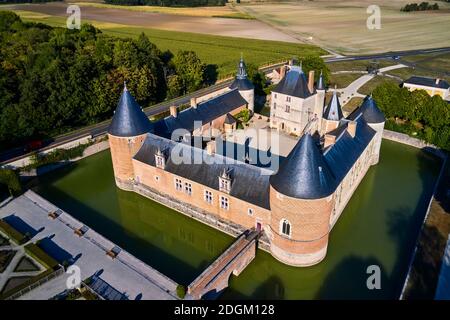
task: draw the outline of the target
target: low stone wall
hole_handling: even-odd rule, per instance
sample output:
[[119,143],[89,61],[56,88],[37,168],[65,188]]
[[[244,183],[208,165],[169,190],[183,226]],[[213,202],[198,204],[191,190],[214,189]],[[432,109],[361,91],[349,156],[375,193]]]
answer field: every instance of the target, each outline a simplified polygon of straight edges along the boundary
[[383,138],[389,140],[397,142],[418,148],[423,149],[434,154],[442,159],[446,159],[446,153],[437,147],[424,141],[410,136],[406,134],[392,131],[384,129],[383,134]]
[[[133,191],[137,193],[161,204],[209,226],[234,237],[237,237],[243,233],[246,229],[245,227],[231,222],[232,221],[226,221],[217,216],[185,203],[183,203],[167,195],[160,194],[155,190],[140,184],[133,184]],[[270,253],[270,243],[264,233],[258,242],[258,247]]]

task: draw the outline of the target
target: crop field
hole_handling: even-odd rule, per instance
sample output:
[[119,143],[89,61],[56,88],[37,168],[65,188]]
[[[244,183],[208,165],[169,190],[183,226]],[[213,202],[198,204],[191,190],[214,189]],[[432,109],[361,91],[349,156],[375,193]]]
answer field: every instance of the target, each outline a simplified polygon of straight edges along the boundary
[[107,8],[116,9],[120,9],[132,11],[145,12],[159,13],[175,15],[200,16],[201,17],[217,17],[241,19],[254,19],[252,16],[236,11],[233,6],[196,7],[192,8],[186,7],[173,7],[151,6],[125,6],[93,2],[79,2],[65,1],[68,3],[78,5],[85,7]]
[[[190,50],[195,51],[204,63],[217,65],[220,79],[235,73],[237,63],[242,53],[247,62],[262,65],[278,62],[282,60],[309,55],[322,55],[327,52],[315,46],[294,43],[247,39],[171,31],[139,27],[134,27],[125,25],[89,20],[83,20],[83,22],[90,23],[100,29],[106,34],[121,37],[136,37],[142,32],[148,35],[151,41],[157,45],[161,50],[169,50],[175,53],[179,50]],[[66,22],[65,18],[33,12],[14,10],[26,21],[39,22],[58,27],[65,27]]]
[[[424,12],[401,12],[400,8],[412,0],[379,0],[375,2],[371,0],[352,0],[342,1],[320,0],[283,3],[270,3],[236,6],[239,10],[271,25],[286,33],[303,41],[317,44],[325,48],[344,54],[358,54],[428,48],[450,46],[450,4],[439,1],[440,10]],[[366,12],[368,5],[377,4],[381,9],[381,29],[369,30],[365,24],[370,14]]]

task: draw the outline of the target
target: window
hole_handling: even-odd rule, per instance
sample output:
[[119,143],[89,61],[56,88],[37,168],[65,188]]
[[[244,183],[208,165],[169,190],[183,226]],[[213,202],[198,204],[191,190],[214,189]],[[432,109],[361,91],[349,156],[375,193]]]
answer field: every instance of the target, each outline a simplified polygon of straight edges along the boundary
[[290,236],[291,232],[291,226],[288,220],[284,219],[282,219],[281,222],[281,233],[286,236]]
[[291,97],[289,96],[287,96],[286,99],[287,102],[291,102]]
[[204,199],[207,203],[212,204],[213,199],[213,195],[211,191],[207,190],[205,190]]
[[159,182],[160,178],[159,176],[154,176],[155,181],[158,182]]
[[186,181],[185,186],[185,193],[189,195],[192,195],[192,187],[191,183],[187,183]]
[[285,111],[286,113],[290,113],[290,106],[288,105],[286,105]]
[[175,186],[177,191],[182,191],[183,189],[182,181],[180,179],[176,178],[175,181]]
[[161,155],[155,155],[155,157],[156,167],[164,169],[165,165],[165,160],[163,156]]
[[223,196],[221,196],[220,201],[220,205],[222,209],[228,210],[229,208],[229,199],[227,197]]
[[276,109],[276,103],[274,101],[273,108]]
[[275,92],[274,97],[275,98],[277,98],[277,94]]
[[251,208],[248,208],[248,215],[252,216],[254,212],[255,211]]

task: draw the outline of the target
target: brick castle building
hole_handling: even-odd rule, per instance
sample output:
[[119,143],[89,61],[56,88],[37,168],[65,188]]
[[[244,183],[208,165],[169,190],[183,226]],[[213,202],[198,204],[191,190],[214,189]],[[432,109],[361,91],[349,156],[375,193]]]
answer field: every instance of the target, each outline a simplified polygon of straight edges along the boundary
[[[325,90],[322,75],[315,86],[312,73],[308,80],[300,67],[291,66],[284,71],[283,77],[272,94],[270,126],[269,130],[294,133],[301,137],[286,158],[281,159],[278,170],[272,170],[212,152],[203,141],[203,137],[217,136],[234,129],[235,115],[248,107],[253,114],[254,87],[246,76],[244,63],[241,58],[236,79],[228,90],[215,97],[200,103],[191,100],[191,107],[179,112],[174,106],[169,116],[155,122],[150,122],[125,86],[109,129],[109,140],[116,184],[122,190],[137,191],[137,187],[152,190],[182,204],[186,204],[210,215],[243,227],[261,229],[268,240],[271,254],[283,263],[295,266],[306,266],[319,263],[326,256],[329,234],[352,195],[370,167],[378,162],[383,129],[385,120],[372,97],[367,97],[361,106],[348,116],[344,117],[337,94],[333,94],[331,101],[325,107]],[[199,146],[192,142],[200,137],[201,142]],[[279,125],[279,119],[284,119],[285,125]],[[201,122],[201,126],[195,126],[193,122]],[[286,102],[292,104],[286,109]]]

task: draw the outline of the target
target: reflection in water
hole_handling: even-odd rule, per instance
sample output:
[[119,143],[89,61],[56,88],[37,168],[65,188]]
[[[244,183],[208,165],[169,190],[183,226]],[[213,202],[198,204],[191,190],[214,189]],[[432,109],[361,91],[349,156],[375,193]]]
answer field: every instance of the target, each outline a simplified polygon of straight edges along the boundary
[[[388,141],[383,141],[380,164],[370,169],[331,233],[327,257],[318,265],[306,268],[289,267],[279,262],[263,251],[259,250],[255,259],[239,277],[231,277],[230,286],[221,297],[230,299],[243,298],[307,299],[320,298],[395,298],[402,285],[409,259],[439,168],[439,161],[419,150]],[[188,284],[232,242],[232,238],[163,206],[133,193],[119,190],[114,185],[110,155],[107,151],[83,160],[69,168],[65,168],[42,178],[36,191],[142,260],[180,283]],[[378,264],[382,271],[382,289],[369,291],[366,287],[366,269],[369,264]]]

